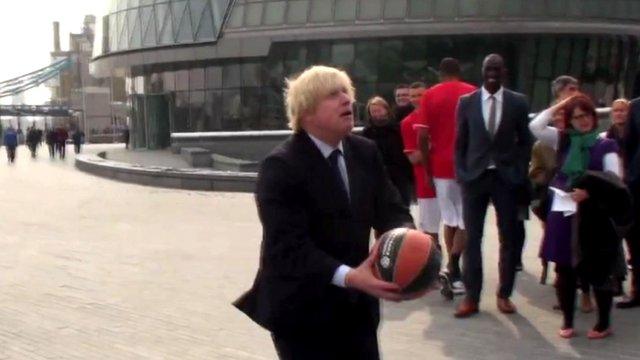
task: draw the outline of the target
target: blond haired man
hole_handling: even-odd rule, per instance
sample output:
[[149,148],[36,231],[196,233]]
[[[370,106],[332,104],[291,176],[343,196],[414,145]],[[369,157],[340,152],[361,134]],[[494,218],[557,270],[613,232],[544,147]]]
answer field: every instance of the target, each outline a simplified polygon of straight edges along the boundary
[[373,256],[368,254],[371,227],[381,232],[397,227],[414,225],[407,208],[402,205],[398,192],[390,183],[375,145],[362,137],[352,136],[354,91],[351,81],[344,71],[322,66],[312,66],[295,78],[287,81],[285,103],[290,126],[295,133],[264,159],[259,173],[256,195],[258,211],[263,228],[263,238],[260,265],[253,287],[236,301],[235,305],[257,323],[270,331],[279,357],[283,359],[378,359],[377,327],[379,320],[379,298],[397,301],[411,298],[400,293],[396,285],[378,280],[372,273]]

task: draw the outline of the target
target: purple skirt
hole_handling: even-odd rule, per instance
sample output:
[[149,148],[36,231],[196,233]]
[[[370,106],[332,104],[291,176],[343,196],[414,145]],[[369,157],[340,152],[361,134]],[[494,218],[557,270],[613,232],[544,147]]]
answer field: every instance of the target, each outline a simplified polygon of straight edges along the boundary
[[571,242],[572,222],[575,215],[566,216],[561,212],[553,211],[548,213],[542,247],[541,255],[542,259],[561,265],[572,265],[572,246]]

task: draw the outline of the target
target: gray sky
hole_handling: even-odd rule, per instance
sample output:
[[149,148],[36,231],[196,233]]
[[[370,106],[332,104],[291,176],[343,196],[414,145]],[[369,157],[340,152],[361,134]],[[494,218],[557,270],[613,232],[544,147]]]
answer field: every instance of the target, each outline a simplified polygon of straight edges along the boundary
[[[63,50],[68,49],[68,38],[70,32],[77,33],[81,31],[84,15],[92,14],[98,17],[104,14],[111,0],[2,0],[0,4],[0,39],[1,49],[0,58],[0,82],[32,71],[48,65],[51,61],[49,52],[53,50],[53,21],[60,21],[61,45]],[[41,87],[25,92],[26,102],[32,104],[42,103],[48,99],[49,93],[46,88]],[[5,103],[10,99],[2,98],[0,102]]]

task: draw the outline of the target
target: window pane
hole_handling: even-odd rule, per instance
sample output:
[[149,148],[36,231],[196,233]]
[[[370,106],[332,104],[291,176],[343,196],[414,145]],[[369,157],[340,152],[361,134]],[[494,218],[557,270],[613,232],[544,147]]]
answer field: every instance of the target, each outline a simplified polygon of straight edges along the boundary
[[218,66],[212,66],[206,68],[206,88],[211,89],[216,89],[222,87],[222,68]]
[[363,20],[375,20],[381,18],[382,4],[382,0],[360,0],[360,6],[359,10],[358,19]]
[[260,128],[260,116],[261,94],[260,88],[256,87],[248,87],[242,89],[242,109],[241,113],[242,129],[245,130],[256,130]]
[[355,46],[355,63],[353,73],[354,81],[361,82],[373,82],[377,81],[378,73],[378,61],[379,43],[376,41],[358,41]]
[[261,109],[262,129],[282,129],[286,127],[286,118],[284,113],[284,109],[282,91],[281,87],[263,87],[262,92],[262,105]]
[[285,5],[287,4],[283,1],[272,2],[266,3],[265,14],[265,24],[270,25],[281,25],[284,21]]
[[190,70],[190,90],[196,90],[203,89],[205,88],[204,69],[202,68],[194,68]]
[[379,81],[396,83],[395,82],[401,81],[400,76],[402,72],[402,41],[398,40],[388,40],[380,42],[379,68],[378,72],[379,76]]
[[332,46],[332,63],[346,70],[350,69],[353,63],[355,56],[355,52],[354,45],[350,43],[337,43]]
[[223,66],[223,87],[228,88],[241,87],[241,81],[240,64],[231,64]]
[[240,118],[241,110],[241,101],[240,90],[236,89],[231,90],[223,90],[223,103],[222,101],[223,112],[222,125],[225,130],[240,130],[241,128]]
[[228,26],[231,28],[238,28],[243,26],[244,10],[244,5],[237,5],[236,7],[235,5],[231,14],[228,22]]
[[206,91],[205,106],[204,110],[206,122],[205,127],[205,131],[218,131],[223,129],[221,121],[222,117],[222,92],[218,90],[214,91]]
[[404,18],[406,14],[407,8],[407,0],[386,0],[384,10],[384,18],[389,19]]
[[436,17],[452,18],[456,16],[455,3],[449,0],[435,0],[435,6],[434,13]]
[[197,40],[200,41],[207,40],[211,40],[215,38],[215,33],[213,25],[213,17],[209,6],[206,6],[203,13],[198,26],[197,35]]
[[328,22],[332,20],[332,12],[333,0],[311,0],[310,22]]
[[167,71],[162,73],[163,79],[163,88],[165,92],[168,92],[175,91],[175,73],[172,71]]
[[188,70],[178,70],[180,71],[176,71],[176,89],[177,91],[188,90],[189,88],[189,75]]
[[356,4],[357,4],[356,0],[336,0],[335,19],[339,21],[351,20],[355,20],[356,16]]
[[[460,15],[463,16],[467,17],[476,16],[481,12],[479,11],[480,5],[480,0],[459,0],[460,11]],[[450,5],[449,7],[453,8],[454,7]],[[485,3],[489,3],[486,0]]]
[[247,64],[242,64],[242,84],[244,87],[251,86],[261,86],[261,68],[260,64],[254,63]]
[[261,3],[251,3],[246,5],[246,26],[259,26],[261,23],[263,4]]
[[[183,16],[178,30],[177,37],[177,42],[193,42],[193,33],[191,21],[191,18],[188,11],[185,11],[184,16]],[[179,18],[177,14],[173,15]]]
[[409,18],[431,18],[431,4],[432,0],[409,0]]
[[201,132],[205,130],[205,115],[204,108],[205,102],[204,91],[192,91],[190,94],[189,104],[190,110],[190,131]]
[[188,131],[189,127],[189,93],[186,91],[180,91],[175,93],[173,113],[173,122],[174,132],[184,132]]
[[292,1],[288,4],[287,23],[293,24],[297,24],[306,23],[308,10],[309,5],[308,0],[301,1]]

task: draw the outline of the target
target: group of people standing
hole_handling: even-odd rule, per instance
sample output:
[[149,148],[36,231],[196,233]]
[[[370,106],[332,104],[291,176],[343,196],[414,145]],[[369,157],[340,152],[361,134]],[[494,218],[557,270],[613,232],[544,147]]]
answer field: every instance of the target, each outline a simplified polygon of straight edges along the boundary
[[[522,269],[522,254],[525,237],[524,221],[528,219],[530,206],[543,225],[544,233],[540,254],[543,261],[542,283],[546,282],[548,261],[555,263],[556,278],[554,284],[564,320],[558,335],[565,338],[574,337],[573,318],[577,287],[581,289],[581,308],[585,313],[594,310],[590,299],[595,298],[598,315],[597,323],[586,335],[591,339],[600,339],[611,335],[610,314],[614,295],[621,295],[627,270],[622,238],[627,240],[633,272],[630,298],[619,302],[618,308],[640,307],[640,267],[636,266],[640,238],[635,234],[633,205],[629,191],[640,193],[637,170],[629,174],[629,165],[638,160],[638,129],[632,131],[634,117],[640,118],[640,107],[627,125],[631,103],[624,99],[614,100],[611,110],[612,124],[606,132],[598,132],[598,118],[592,99],[580,93],[578,79],[562,75],[553,82],[554,104],[530,122],[526,96],[502,87],[505,71],[503,58],[494,54],[485,58],[482,71],[483,81],[481,90],[461,81],[459,63],[453,58],[444,58],[440,65],[440,83],[428,89],[420,81],[406,87],[415,110],[397,124],[390,120],[385,121],[387,137],[384,141],[370,134],[380,134],[380,107],[388,109],[385,101],[375,96],[368,102],[367,113],[372,120],[362,133],[377,143],[392,181],[402,195],[414,185],[418,205],[420,229],[437,239],[441,220],[444,226],[444,241],[448,256],[447,278],[455,294],[466,294],[454,314],[459,318],[466,318],[478,312],[482,286],[483,268],[481,247],[487,206],[491,202],[496,210],[499,247],[499,284],[496,300],[498,310],[509,315],[518,311],[510,299],[518,271]],[[403,151],[413,167],[413,182],[397,181],[400,161],[393,162]],[[574,210],[560,210],[562,201],[568,199]],[[461,273],[459,263],[460,254],[464,252],[464,265]],[[403,145],[391,148],[392,136]],[[403,195],[405,206],[410,204]]]
[[[530,121],[527,97],[504,87],[506,68],[502,56],[491,53],[482,63],[482,84],[479,89],[461,80],[458,60],[445,58],[439,66],[441,82],[429,88],[419,82],[400,88],[414,107],[406,113],[406,104],[392,108],[381,96],[367,101],[368,124],[360,136],[352,134],[354,90],[347,73],[330,67],[314,66],[287,81],[285,105],[293,135],[264,159],[258,177],[256,201],[263,229],[260,267],[252,288],[234,303],[238,308],[272,333],[274,344],[281,359],[379,358],[376,330],[379,322],[379,299],[399,301],[415,299],[423,294],[405,294],[394,284],[376,279],[372,267],[377,247],[369,254],[369,235],[372,227],[377,235],[398,226],[414,227],[407,208],[417,197],[420,229],[438,240],[441,221],[448,259],[446,273],[453,289],[464,296],[453,314],[460,319],[479,313],[483,276],[482,243],[486,213],[489,203],[495,207],[499,246],[499,284],[496,299],[497,310],[508,315],[518,311],[511,299],[518,270],[522,270],[522,253],[529,208],[540,218],[544,233],[540,255],[545,264],[555,263],[555,287],[563,322],[558,333],[562,338],[574,337],[573,318],[577,288],[593,290],[599,319],[586,335],[592,340],[611,336],[610,314],[613,296],[626,268],[622,239],[627,241],[633,272],[630,298],[618,303],[619,309],[640,306],[640,223],[634,221],[640,208],[640,177],[640,101],[617,100],[612,107],[613,126],[603,134],[598,129],[598,116],[591,98],[580,93],[578,82],[562,76],[551,85],[557,101]],[[404,113],[398,122],[392,115]]]

